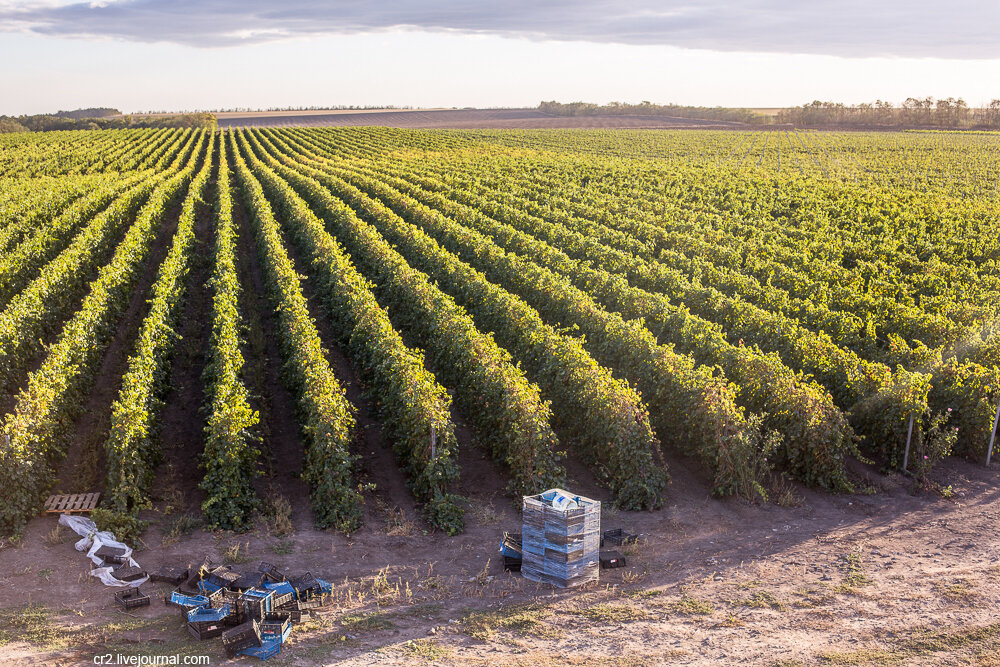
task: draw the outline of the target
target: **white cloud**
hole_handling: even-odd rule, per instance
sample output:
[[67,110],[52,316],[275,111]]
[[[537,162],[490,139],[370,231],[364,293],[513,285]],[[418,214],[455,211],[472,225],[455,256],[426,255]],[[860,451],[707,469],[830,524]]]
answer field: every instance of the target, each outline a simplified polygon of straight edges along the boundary
[[130,0],[71,3],[59,2],[17,3],[0,0],[0,28],[27,30],[47,35],[110,37],[142,42],[168,42],[203,47],[229,46],[300,36],[364,33],[402,27],[431,31],[442,30],[551,40],[674,46],[709,50],[822,54],[852,57],[889,56],[983,59],[1000,57],[1000,42],[994,35],[1000,20],[1000,4],[989,0],[955,0],[946,4],[935,0],[684,0],[511,0],[502,4],[477,0],[284,0],[278,4],[268,0]]

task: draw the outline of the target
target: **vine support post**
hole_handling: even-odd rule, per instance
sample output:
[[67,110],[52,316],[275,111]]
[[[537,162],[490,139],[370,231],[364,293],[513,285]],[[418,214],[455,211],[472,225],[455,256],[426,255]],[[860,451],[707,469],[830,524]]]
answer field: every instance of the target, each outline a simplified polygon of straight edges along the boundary
[[911,412],[909,419],[909,423],[907,440],[904,455],[904,459],[902,469],[905,473],[908,463],[908,459],[910,451],[914,419],[914,418]]
[[431,462],[436,458],[436,431],[435,426],[432,422],[430,430],[430,444]]
[[1000,422],[1000,403],[998,403],[997,411],[988,447],[986,458],[986,465],[989,466],[991,461],[992,453],[998,426]]

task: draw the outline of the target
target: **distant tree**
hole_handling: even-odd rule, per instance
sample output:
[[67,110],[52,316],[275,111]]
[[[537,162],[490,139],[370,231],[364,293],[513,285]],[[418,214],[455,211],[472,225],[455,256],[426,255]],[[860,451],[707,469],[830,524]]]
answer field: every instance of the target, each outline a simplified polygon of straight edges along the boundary
[[6,116],[0,116],[0,133],[25,132],[29,130],[21,124],[16,119]]

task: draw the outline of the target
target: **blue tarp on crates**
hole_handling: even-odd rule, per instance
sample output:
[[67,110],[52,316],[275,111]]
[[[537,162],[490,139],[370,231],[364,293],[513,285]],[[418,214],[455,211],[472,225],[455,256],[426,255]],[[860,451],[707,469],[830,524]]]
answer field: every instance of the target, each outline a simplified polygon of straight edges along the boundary
[[189,596],[175,591],[171,594],[168,605],[169,604],[183,607],[194,608],[205,606],[209,604],[209,599],[204,596]]

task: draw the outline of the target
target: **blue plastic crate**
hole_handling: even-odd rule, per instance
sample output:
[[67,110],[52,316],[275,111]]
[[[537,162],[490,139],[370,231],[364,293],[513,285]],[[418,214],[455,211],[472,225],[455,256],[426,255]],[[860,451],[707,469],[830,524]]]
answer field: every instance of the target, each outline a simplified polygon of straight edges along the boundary
[[249,589],[243,593],[243,599],[255,599],[263,601],[265,606],[263,611],[271,611],[271,602],[274,596],[274,591],[263,589]]
[[263,584],[264,588],[274,591],[276,595],[289,594],[295,595],[295,589],[288,581],[274,583],[272,582],[267,582]]
[[281,641],[277,639],[263,640],[260,647],[252,647],[243,649],[238,651],[238,655],[243,655],[261,658],[263,660],[267,660],[280,652],[281,646]]
[[317,578],[316,580],[319,585],[319,593],[328,595],[332,594],[332,585],[328,582]]
[[220,621],[229,616],[231,612],[228,604],[224,604],[218,608],[211,608],[201,607],[188,611],[187,616],[189,622]]
[[503,556],[509,558],[522,559],[522,534],[505,532],[501,539],[501,546],[500,551]]
[[265,589],[273,591],[274,595],[272,602],[272,609],[276,608],[293,600],[296,598],[296,592],[293,586],[287,582],[280,582],[276,583],[266,583],[263,585]]
[[218,585],[207,580],[203,580],[199,581],[198,584],[199,590],[206,594],[214,593],[222,588],[222,587]]
[[191,609],[209,605],[209,599],[204,596],[190,596],[174,591],[167,602],[167,604]]

